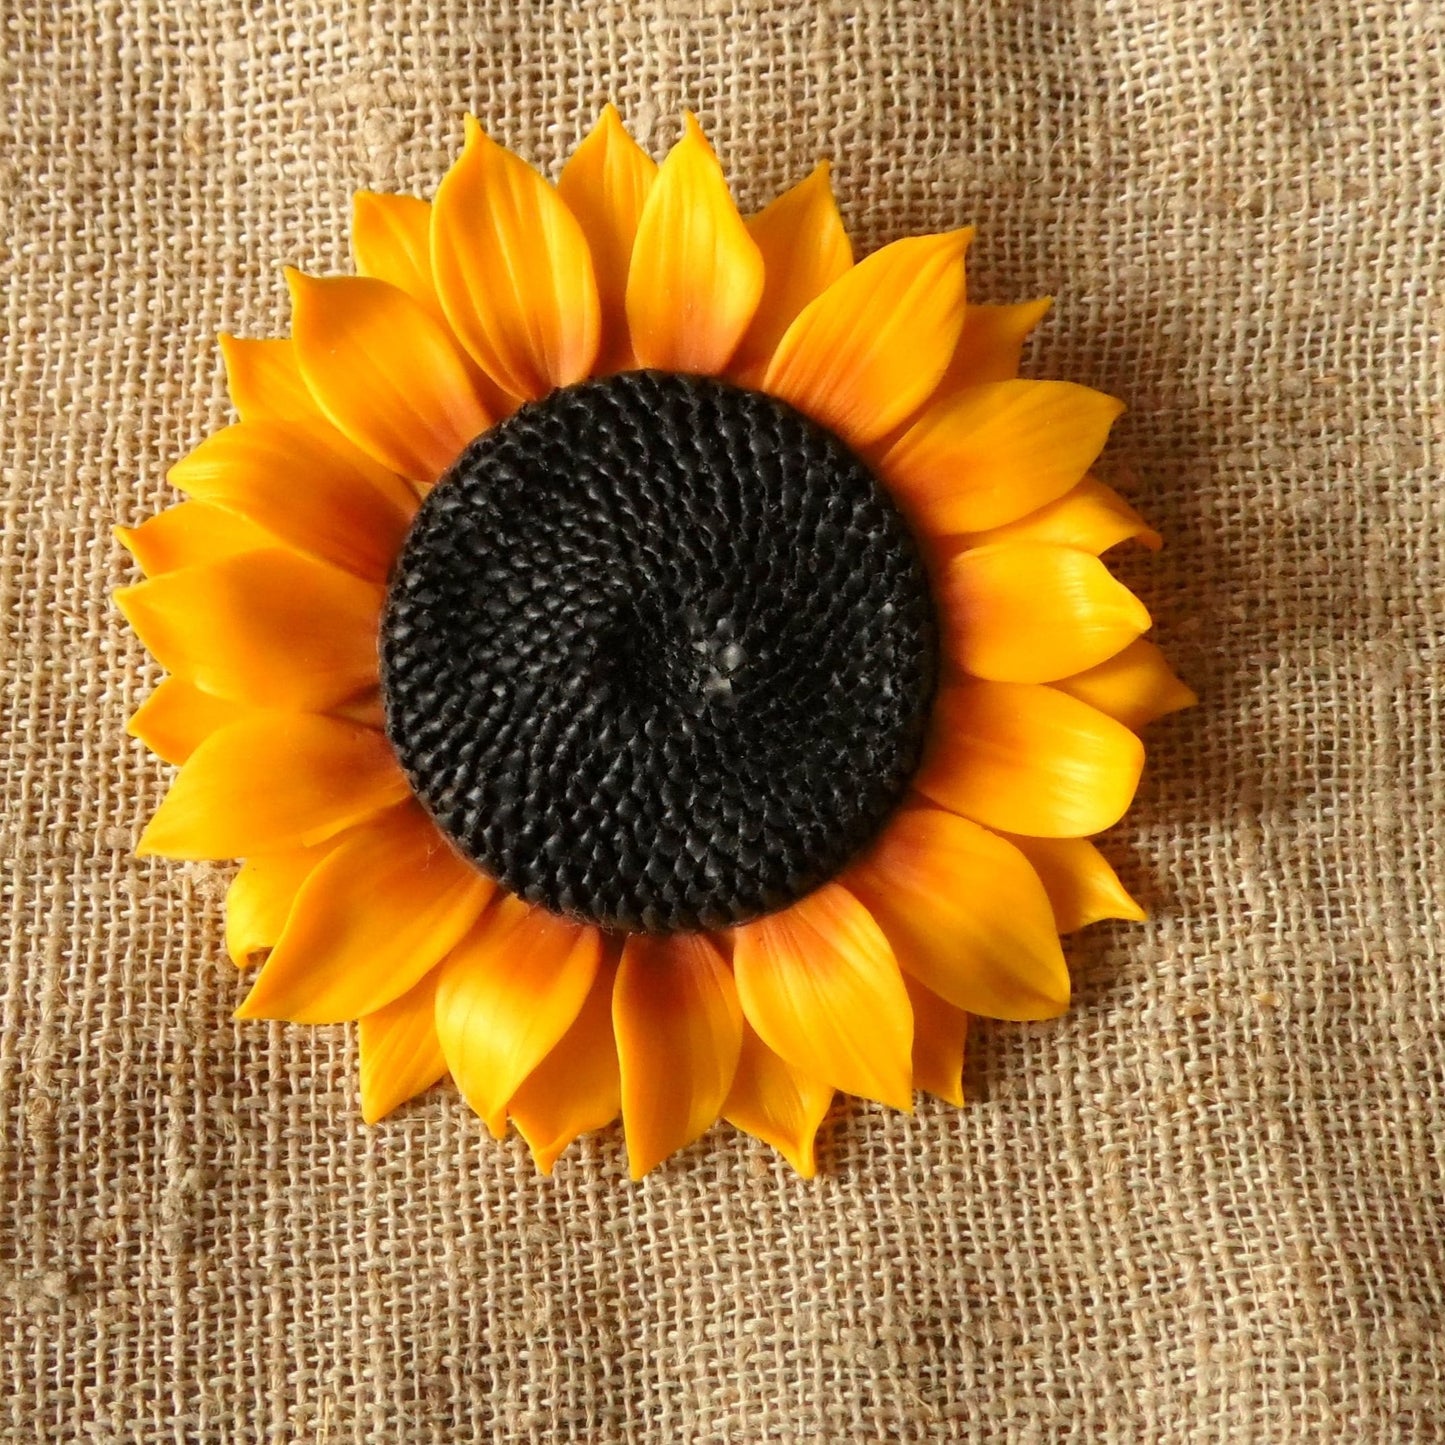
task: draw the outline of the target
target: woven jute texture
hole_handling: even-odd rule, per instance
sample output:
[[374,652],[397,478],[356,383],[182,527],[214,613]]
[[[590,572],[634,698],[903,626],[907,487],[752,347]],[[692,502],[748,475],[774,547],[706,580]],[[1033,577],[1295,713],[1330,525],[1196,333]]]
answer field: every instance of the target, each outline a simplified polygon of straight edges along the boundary
[[[0,889],[0,1432],[11,1441],[1296,1441],[1445,1439],[1445,1047],[1441,483],[1445,10],[1433,0],[926,0],[342,3],[338,0],[0,0],[0,465],[4,472],[3,885]],[[223,871],[129,856],[166,776],[122,730],[157,676],[106,600],[129,571],[108,530],[162,504],[166,464],[227,417],[214,335],[276,332],[286,319],[280,263],[345,268],[349,194],[358,187],[430,190],[457,147],[466,108],[533,161],[554,169],[609,96],[655,152],[696,107],[750,207],[828,156],[860,246],[973,221],[971,288],[980,300],[1059,296],[1027,365],[1128,399],[1105,470],[1167,536],[1166,552],[1125,564],[1202,707],[1157,727],[1139,806],[1106,845],[1154,921],[1089,931],[1071,945],[1078,1007],[1058,1024],[976,1026],[963,1111],[925,1103],[912,1118],[847,1106],[826,1125],[820,1178],[800,1182],[763,1147],[723,1127],[634,1186],[615,1131],[583,1144],[540,1181],[516,1141],[496,1145],[448,1088],[373,1129],[360,1123],[348,1033],[230,1022],[242,986],[220,949]]]

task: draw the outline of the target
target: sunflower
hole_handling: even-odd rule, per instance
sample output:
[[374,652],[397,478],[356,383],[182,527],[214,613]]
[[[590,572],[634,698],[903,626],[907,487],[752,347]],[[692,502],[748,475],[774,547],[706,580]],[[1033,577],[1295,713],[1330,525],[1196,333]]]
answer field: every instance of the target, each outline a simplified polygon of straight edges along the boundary
[[243,860],[227,892],[226,948],[238,966],[261,965],[238,1017],[359,1025],[361,1111],[374,1122],[448,1074],[496,1137],[515,1124],[544,1172],[575,1137],[621,1119],[634,1178],[725,1119],[813,1173],[815,1134],[837,1090],[908,1111],[916,1088],[959,1104],[966,1015],[1025,1021],[1058,1015],[1070,998],[1060,934],[1099,919],[1144,916],[1089,838],[1121,818],[1141,773],[1140,726],[1192,699],[1144,634],[1150,616],[1098,558],[1116,543],[1159,539],[1118,495],[1088,474],[1121,404],[1082,385],[1016,378],[1021,347],[1049,304],[966,304],[967,229],[898,240],[856,263],[823,166],[746,221],[696,120],[659,165],[642,152],[610,106],[552,185],[468,119],[464,147],[431,201],[362,192],[354,204],[355,277],[288,276],[294,315],[288,339],[220,340],[236,422],[208,438],[169,472],[185,500],[119,536],[146,577],[117,603],[168,675],[131,719],[131,732],[179,771],[137,851],[174,859]]

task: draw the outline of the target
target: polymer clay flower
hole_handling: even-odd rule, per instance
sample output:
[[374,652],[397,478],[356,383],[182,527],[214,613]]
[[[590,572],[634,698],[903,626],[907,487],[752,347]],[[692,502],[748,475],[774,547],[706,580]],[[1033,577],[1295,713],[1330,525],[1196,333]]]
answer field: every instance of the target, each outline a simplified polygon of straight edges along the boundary
[[237,965],[262,964],[239,1017],[358,1023],[363,1114],[376,1120],[448,1074],[497,1137],[514,1123],[544,1171],[577,1135],[621,1119],[635,1178],[724,1118],[814,1171],[814,1136],[836,1090],[907,1110],[917,1088],[959,1103],[966,1015],[1022,1020],[1058,1015],[1070,998],[1059,934],[1098,919],[1143,917],[1092,842],[1131,802],[1143,760],[1138,727],[1191,699],[1144,634],[1147,612],[1098,558],[1117,543],[1158,538],[1090,469],[1121,406],[1081,385],[1015,379],[1021,344],[1047,307],[965,304],[966,230],[898,240],[856,264],[823,168],[745,221],[695,120],[659,167],[636,146],[610,107],[553,186],[468,121],[465,147],[432,201],[360,194],[353,232],[358,277],[290,276],[291,338],[221,341],[237,423],[208,438],[169,474],[188,499],[120,536],[147,577],[117,601],[168,675],[132,719],[132,732],[180,770],[138,850],[175,859],[244,859],[228,891],[227,946]]

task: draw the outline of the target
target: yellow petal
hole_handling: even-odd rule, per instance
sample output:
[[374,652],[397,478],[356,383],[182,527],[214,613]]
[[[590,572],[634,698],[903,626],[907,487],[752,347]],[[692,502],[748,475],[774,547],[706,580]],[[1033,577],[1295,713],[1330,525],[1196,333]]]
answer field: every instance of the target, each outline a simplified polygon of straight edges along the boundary
[[1152,624],[1143,604],[1091,553],[1044,543],[1006,542],[968,551],[947,565],[936,589],[945,655],[952,664],[975,677],[1012,682],[1048,682],[1083,671],[1123,650]]
[[972,682],[941,685],[934,706],[930,737],[914,786],[943,806],[996,830],[1042,837],[1083,836],[1099,832],[1117,822],[1133,798],[1145,755],[1137,737],[1116,721],[1051,687],[1031,684]]
[[1093,922],[1109,919],[1143,921],[1148,915],[1126,891],[1111,866],[1093,843],[1083,838],[1040,838],[1010,837],[1010,841],[1026,856],[1046,888],[1060,934],[1073,932]]
[[277,540],[261,528],[226,510],[195,501],[179,503],[146,520],[138,528],[115,527],[115,535],[145,575],[150,577],[272,545]]
[[744,1015],[765,1043],[794,1067],[841,1090],[904,1110],[911,1109],[911,1016],[897,961],[882,931],[858,899],[836,884],[828,884],[786,909],[739,928],[734,935],[734,971]]
[[598,297],[591,256],[581,226],[554,189],[526,163],[491,140],[472,116],[467,116],[465,148],[440,185],[432,211],[431,252],[433,273],[443,309],[457,337],[482,369],[505,391],[522,398],[535,398],[588,376],[598,349],[600,330]]
[[369,456],[339,431],[321,410],[302,376],[294,342],[289,338],[244,339],[222,334],[219,340],[227,374],[228,393],[242,422],[283,423],[304,428],[312,437],[365,475],[378,491],[415,503],[415,494],[401,478]]
[[244,967],[255,961],[256,955],[273,947],[282,935],[297,893],[325,856],[336,846],[336,838],[312,847],[288,850],[247,859],[229,885],[226,898],[226,947],[235,966]]
[[166,761],[179,766],[188,760],[197,747],[214,732],[243,716],[248,709],[245,705],[207,694],[182,678],[170,677],[163,680],[129,720],[126,731],[141,740],[148,749]]
[[1023,344],[1052,307],[1052,298],[1044,297],[1022,303],[1003,305],[969,305],[966,310],[962,331],[941,389],[948,391],[1017,377]]
[[957,1106],[964,1104],[962,1077],[968,1015],[945,1001],[906,973],[904,979],[908,992],[914,1020],[913,1071],[915,1088],[931,1094]]
[[456,854],[417,804],[410,802],[352,831],[314,870],[295,899],[285,929],[236,1017],[284,1019],[300,1023],[333,1023],[355,1019],[379,1009],[409,990],[451,951],[472,926],[496,888],[493,882]]
[[409,789],[384,735],[340,719],[256,711],[205,738],[185,764],[140,840],[136,854],[188,859],[225,859],[263,854],[319,842],[407,797]]
[[733,1080],[741,1047],[742,1017],[731,972],[717,946],[701,933],[660,936],[633,934],[626,939],[613,993],[613,1021],[621,1070],[622,1110],[631,1177],[638,1179],[667,1157],[699,1137],[716,1121]]
[[239,536],[258,531],[307,554],[370,580],[384,583],[418,504],[414,493],[397,478],[390,477],[390,493],[380,492],[369,478],[303,428],[291,423],[243,422],[213,434],[169,470],[168,481],[200,502],[229,513]]
[[1076,485],[1102,450],[1111,425],[1124,408],[1113,397],[1068,382],[1012,380],[939,395],[884,454],[879,467],[884,478],[921,531],[935,535],[975,532],[1006,524],[1058,498]]
[[763,1043],[752,1028],[745,1024],[736,1074],[721,1113],[729,1123],[776,1148],[802,1177],[813,1178],[816,1172],[815,1135],[834,1098],[834,1089],[789,1065]]
[[633,348],[640,366],[715,375],[725,368],[753,318],[764,286],[764,260],[737,211],[720,166],[695,117],[688,112],[684,137],[673,147],[659,169],[644,206],[636,234],[626,292],[626,311]]
[[434,1023],[436,993],[439,970],[433,968],[404,994],[359,1020],[360,1088],[364,1121],[373,1124],[435,1084],[448,1072]]
[[219,339],[227,377],[228,393],[238,414],[244,421],[285,422],[325,422],[302,376],[293,343],[289,338],[248,339],[222,334]]
[[476,392],[465,363],[447,329],[418,302],[396,287],[368,277],[315,278],[287,269],[293,304],[293,335],[302,374],[322,410],[346,436],[384,466],[418,482],[432,482],[442,475],[471,441],[490,425],[491,417]]
[[1086,477],[1077,486],[1057,500],[1017,520],[994,529],[967,535],[962,539],[967,546],[984,546],[1000,542],[1030,541],[1072,547],[1098,555],[1127,540],[1136,539],[1153,552],[1162,547],[1162,538],[1115,491],[1093,477]]
[[1055,682],[1057,688],[1079,699],[1136,731],[1165,714],[1193,706],[1199,701],[1196,694],[1173,673],[1162,653],[1152,642],[1141,639],[1093,668]]
[[964,260],[971,230],[897,240],[845,272],[798,314],[780,341],[763,378],[763,389],[787,400],[860,447],[876,441],[905,420],[934,393],[957,341],[963,320],[965,285]]
[[385,582],[416,508],[416,493],[388,472],[385,490],[305,429],[290,422],[241,422],[209,437],[168,471],[171,484],[195,499],[230,514],[238,536],[257,531],[371,581]]
[[749,376],[753,368],[766,366],[786,331],[803,309],[853,266],[852,248],[830,187],[830,166],[825,160],[803,181],[789,189],[747,222],[747,229],[760,250],[765,264],[764,288],[755,315],[729,370],[740,377]]
[[1069,979],[1047,893],[1019,848],[974,823],[934,806],[904,808],[893,816],[872,848],[844,875],[844,884],[862,901],[882,929],[903,969],[957,1008],[982,1016],[1016,1020],[1048,1018],[1063,1012],[1069,1002]]
[[516,1090],[571,1027],[589,991],[603,955],[603,939],[597,930],[561,918],[513,896],[499,896],[442,964],[436,999],[436,1025],[441,1046],[458,1089],[497,1139],[505,1135],[507,1106]]
[[643,209],[657,173],[656,163],[640,149],[627,132],[614,105],[608,104],[595,126],[564,167],[558,179],[558,193],[582,227],[592,256],[600,308],[602,340],[595,367],[599,373],[620,369],[634,360],[626,318],[626,287],[634,243]]
[[430,249],[431,204],[414,196],[360,191],[353,196],[352,248],[358,272],[397,287],[438,315],[442,312],[431,274]]
[[612,995],[616,973],[615,962],[607,961],[599,968],[583,1006],[566,1034],[519,1088],[508,1107],[513,1121],[528,1144],[538,1170],[549,1175],[558,1157],[579,1135],[604,1127],[618,1117],[621,1099],[619,1066],[612,1022]]
[[116,592],[115,601],[144,643],[167,670],[210,693],[254,706],[297,711],[321,711],[376,684],[378,672],[377,633],[384,589],[293,552],[272,548],[166,574]]

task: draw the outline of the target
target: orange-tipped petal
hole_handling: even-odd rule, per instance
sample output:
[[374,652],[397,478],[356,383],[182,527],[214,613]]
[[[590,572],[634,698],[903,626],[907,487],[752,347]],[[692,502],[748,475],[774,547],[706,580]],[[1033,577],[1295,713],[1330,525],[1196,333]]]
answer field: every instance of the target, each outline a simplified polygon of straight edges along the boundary
[[885,936],[863,904],[837,884],[827,884],[786,909],[739,928],[734,935],[734,971],[744,1014],[765,1043],[794,1067],[838,1089],[904,1110],[911,1109],[910,1055],[912,1035],[911,1014],[897,962]]
[[979,547],[1001,542],[1039,542],[1075,548],[1099,555],[1127,540],[1136,540],[1153,552],[1162,547],[1162,539],[1117,492],[1091,476],[1057,500],[1017,520],[994,529],[971,534],[961,539],[967,546]]
[[705,374],[719,374],[727,365],[751,323],[764,287],[764,260],[737,211],[720,166],[695,117],[688,112],[684,137],[673,147],[659,169],[644,206],[634,242],[626,295],[626,313],[634,353],[641,366]]
[[296,423],[244,421],[213,434],[168,471],[169,482],[196,500],[230,515],[238,536],[254,533],[276,539],[311,556],[378,583],[385,581],[417,506],[415,494],[398,478],[386,473],[386,490],[379,489],[372,478]]
[[185,763],[200,744],[213,733],[243,716],[249,709],[243,704],[223,699],[202,691],[185,679],[170,677],[162,681],[128,721],[127,731],[165,761],[178,766]]
[[1093,555],[1084,551],[1042,543],[1004,542],[966,552],[947,565],[935,591],[942,624],[944,655],[954,666],[976,677],[1009,682],[1049,682],[1081,672],[1122,651],[1152,624],[1147,608]]
[[409,796],[408,785],[382,733],[335,718],[256,711],[206,737],[184,765],[139,842],[136,853],[186,859],[225,859],[258,855],[319,842]]
[[432,1086],[446,1074],[447,1068],[435,1027],[435,999],[439,970],[433,968],[406,992],[388,1004],[360,1019],[358,1030],[360,1088],[363,1117],[366,1123],[375,1123]]
[[418,482],[434,482],[491,420],[449,331],[421,304],[395,286],[367,277],[313,278],[288,269],[293,305],[293,336],[302,375],[324,413],[354,443],[387,468]]
[[255,961],[257,955],[272,948],[282,935],[297,893],[325,856],[337,845],[337,838],[312,847],[293,849],[248,859],[236,874],[227,890],[225,932],[227,952],[235,966],[244,968]]
[[1058,498],[1075,486],[1098,456],[1123,403],[1096,391],[1069,382],[1012,380],[939,395],[881,457],[880,472],[921,531],[937,536],[986,530],[1011,522]]
[[1047,893],[1020,849],[971,821],[933,806],[905,808],[893,816],[872,848],[844,875],[844,883],[872,913],[904,970],[957,1008],[982,1016],[1016,1020],[1048,1018],[1065,1011],[1069,998],[1069,979]]
[[583,1006],[566,1034],[515,1093],[508,1108],[513,1121],[527,1143],[539,1172],[550,1174],[558,1157],[577,1137],[612,1123],[621,1111],[621,1087],[617,1051],[612,1022],[612,995],[616,973],[616,962],[606,961],[598,970]]
[[410,989],[451,951],[471,927],[494,892],[495,884],[455,853],[420,807],[411,801],[349,834],[314,870],[295,899],[285,929],[236,1017],[285,1019],[296,1023],[332,1023],[357,1019],[388,1004]]
[[474,118],[467,116],[465,148],[440,185],[432,210],[431,253],[433,274],[443,309],[455,334],[482,370],[509,394],[535,399],[587,376],[597,353],[600,334],[598,294],[591,255],[581,226],[553,187],[526,163],[491,140]]
[[114,533],[147,578],[275,544],[276,539],[259,527],[226,510],[196,501],[179,503],[153,516],[134,529],[116,526]]
[[1148,915],[1123,887],[1114,870],[1094,844],[1083,838],[1031,838],[1016,836],[1010,838],[1038,874],[1048,894],[1059,933],[1069,933],[1106,918],[1142,922]]
[[742,1039],[742,1017],[731,971],[715,944],[702,934],[632,935],[626,939],[613,993],[613,1021],[621,1072],[622,1110],[631,1177],[638,1180],[654,1166],[699,1137],[716,1121],[734,1078]]
[[1114,656],[1092,668],[1056,682],[1057,688],[1079,699],[1136,731],[1162,716],[1197,704],[1198,696],[1174,674],[1163,654],[1153,643],[1141,638]]
[[1054,837],[1082,836],[1099,832],[1118,821],[1134,796],[1145,755],[1137,737],[1115,720],[1047,685],[988,682],[943,684],[935,700],[930,739],[914,786],[947,808],[994,829],[1031,836]]
[[803,1178],[813,1178],[816,1172],[815,1137],[836,1092],[831,1086],[810,1077],[778,1057],[746,1023],[736,1074],[722,1110],[723,1117],[734,1126],[776,1148]]
[[558,193],[582,227],[592,256],[600,306],[602,338],[596,365],[599,372],[621,369],[634,359],[626,319],[626,287],[634,243],[644,206],[658,171],[656,163],[639,148],[624,127],[615,106],[608,103],[598,121],[564,167],[557,182]]
[[940,390],[950,391],[991,382],[1012,379],[1017,376],[1023,347],[1029,336],[1052,307],[1052,298],[1045,297],[1021,303],[1001,305],[968,305],[961,334]]
[[431,204],[409,195],[360,191],[353,196],[352,247],[358,273],[396,286],[439,316],[441,309],[432,277],[430,255]]
[[914,1020],[913,1065],[914,1087],[956,1106],[964,1104],[962,1078],[968,1014],[950,1004],[906,973],[904,979],[908,992]]
[[753,368],[765,368],[782,337],[803,309],[853,266],[852,248],[831,189],[829,163],[821,162],[809,177],[787,190],[746,224],[763,257],[765,268],[764,288],[755,315],[729,369],[736,375],[750,378]]
[[378,672],[377,631],[384,593],[381,588],[293,552],[273,548],[163,575],[115,593],[115,601],[141,639],[166,669],[208,692],[243,703],[294,711],[321,711],[376,684]]
[[436,999],[436,1026],[444,1056],[458,1088],[497,1139],[505,1135],[507,1106],[518,1088],[573,1024],[589,991],[602,958],[603,940],[597,929],[574,923],[506,894],[496,900],[442,964]]
[[845,272],[801,311],[781,339],[763,377],[762,388],[789,401],[860,448],[876,441],[908,418],[936,390],[956,343],[963,323],[965,284],[964,259],[971,230],[897,240]]

